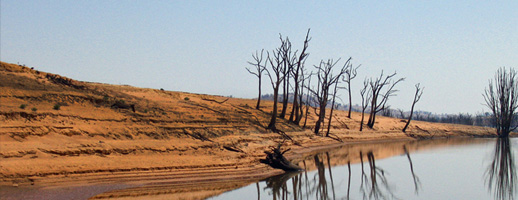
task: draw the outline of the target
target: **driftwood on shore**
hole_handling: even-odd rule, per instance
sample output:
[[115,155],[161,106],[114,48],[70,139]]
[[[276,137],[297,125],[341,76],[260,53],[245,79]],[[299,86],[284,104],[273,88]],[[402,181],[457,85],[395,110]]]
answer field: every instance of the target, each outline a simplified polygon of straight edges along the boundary
[[266,158],[261,160],[261,162],[269,165],[274,168],[281,169],[285,171],[303,171],[303,169],[287,160],[284,156],[283,154],[290,150],[291,149],[289,149],[282,151],[281,150],[282,143],[280,143],[276,148],[272,147],[271,146],[271,151],[265,151],[266,155]]

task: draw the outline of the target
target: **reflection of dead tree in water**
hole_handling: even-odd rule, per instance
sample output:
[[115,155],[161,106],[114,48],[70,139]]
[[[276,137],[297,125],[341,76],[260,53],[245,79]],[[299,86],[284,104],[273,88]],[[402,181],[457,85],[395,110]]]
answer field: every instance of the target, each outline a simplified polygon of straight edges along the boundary
[[314,158],[315,165],[317,168],[317,173],[315,178],[318,178],[316,192],[316,198],[319,199],[329,199],[327,183],[325,175],[325,165],[323,161],[321,160],[319,155],[315,155]]
[[[370,177],[366,176],[363,166],[363,154],[361,151],[360,153],[362,164],[362,179],[360,189],[363,194],[363,199],[393,199],[395,198],[392,192],[388,182],[386,178],[384,170],[376,166],[375,159],[373,152],[368,152],[367,155],[368,160],[370,169]],[[387,198],[387,195],[391,197],[392,198]],[[365,187],[363,186],[365,181]],[[366,197],[368,192],[368,198]]]
[[304,160],[303,162],[305,171],[304,172],[305,183],[306,183],[305,185],[306,197],[310,196],[309,195],[309,190],[310,192],[309,186],[308,182],[309,183],[308,173],[307,172],[306,161]]
[[281,199],[289,199],[289,193],[290,193],[287,186],[287,183],[291,178],[292,180],[300,174],[299,172],[289,172],[284,174],[283,174],[266,179],[266,188],[264,189],[271,189],[272,193],[273,199],[277,199],[278,197]]
[[360,191],[361,191],[363,195],[363,199],[368,199],[367,196],[368,193],[365,187],[364,188],[364,183],[368,185],[369,179],[366,173],[365,172],[363,156],[363,152],[361,151],[360,150],[360,154],[361,170],[361,178]]
[[486,178],[486,182],[489,191],[494,193],[494,198],[504,200],[509,199],[513,200],[517,191],[518,191],[516,183],[517,178],[516,169],[514,158],[509,138],[498,138],[495,148],[492,161],[485,173]]
[[293,198],[294,199],[300,199],[302,196],[302,191],[301,193],[302,187],[301,179],[302,174],[301,173],[296,176],[292,178],[291,177],[292,182]]
[[347,194],[347,198],[345,199],[350,199],[350,194],[351,178],[351,164],[349,160],[348,162],[348,183]]
[[256,182],[257,191],[258,199],[259,200],[260,200],[260,191],[259,182]]
[[411,173],[413,178],[415,189],[415,193],[418,194],[421,183],[419,179],[415,174],[414,172],[413,163],[411,159],[410,155],[406,146],[405,144],[403,147],[403,149],[408,159],[410,166]]
[[[307,173],[289,172],[284,174],[272,177],[265,180],[266,184],[265,190],[267,189],[271,189],[271,194],[274,200],[279,199],[285,200],[292,199],[307,199],[310,194],[310,181],[308,181]],[[287,182],[291,180],[292,187],[290,192]],[[305,188],[305,194],[303,192]],[[259,193],[259,185],[258,188]]]
[[332,199],[336,199],[334,184],[332,172],[331,168],[330,157],[328,152],[326,152],[326,155],[328,164],[328,168],[331,184],[332,189],[333,197]]

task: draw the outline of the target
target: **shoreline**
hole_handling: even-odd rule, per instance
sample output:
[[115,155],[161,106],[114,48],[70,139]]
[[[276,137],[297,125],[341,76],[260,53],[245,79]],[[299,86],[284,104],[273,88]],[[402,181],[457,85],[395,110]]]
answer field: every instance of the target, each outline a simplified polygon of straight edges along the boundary
[[[43,176],[22,177],[11,180],[17,182],[17,186],[9,185],[9,181],[2,181],[0,187],[22,190],[37,190],[41,192],[50,191],[62,188],[79,188],[101,186],[125,185],[125,188],[118,188],[114,191],[107,191],[94,195],[92,199],[135,197],[142,195],[160,195],[169,194],[168,198],[178,199],[187,195],[191,195],[193,199],[211,197],[264,179],[273,176],[283,174],[282,170],[272,168],[259,162],[262,157],[254,156],[254,159],[226,165],[218,165],[214,163],[203,166],[190,166],[168,167],[140,170],[130,170],[99,172],[80,174],[75,173]],[[285,156],[290,160],[300,160],[306,155],[351,145],[365,145],[372,144],[435,139],[458,138],[493,138],[490,132],[467,135],[446,133],[427,138],[417,139],[401,133],[389,137],[365,138],[360,137],[354,138],[346,137],[350,134],[335,133],[345,141],[342,143],[331,139],[318,136],[318,142],[311,141],[297,145],[291,143],[282,148],[292,148]],[[307,134],[308,131],[287,134],[299,136]],[[163,187],[167,187],[168,192],[164,192]],[[413,132],[413,134],[428,134],[424,133]],[[154,191],[159,186],[160,190]],[[513,137],[518,136],[513,133]]]
[[[0,193],[6,189],[37,189],[48,191],[65,186],[78,186],[126,183],[136,187],[122,189],[130,196],[137,194],[158,193],[196,194],[195,199],[216,194],[283,172],[260,163],[259,160],[265,158],[264,151],[285,141],[283,148],[292,148],[285,156],[293,160],[311,152],[349,144],[366,144],[377,141],[414,140],[433,138],[466,137],[495,137],[494,129],[474,126],[434,123],[413,120],[405,133],[401,131],[406,123],[405,119],[377,116],[374,128],[365,128],[363,132],[359,131],[362,113],[353,112],[349,118],[346,111],[338,110],[333,111],[333,121],[330,126],[332,135],[342,141],[316,135],[310,131],[318,119],[314,113],[307,113],[307,125],[304,129],[279,117],[276,128],[286,132],[294,141],[285,140],[283,136],[264,130],[270,120],[273,101],[262,101],[259,109],[255,108],[256,100],[144,88],[77,81],[60,75],[43,72],[19,65],[0,62],[0,174]],[[289,103],[287,110],[292,110]],[[172,199],[183,197],[178,195]]]

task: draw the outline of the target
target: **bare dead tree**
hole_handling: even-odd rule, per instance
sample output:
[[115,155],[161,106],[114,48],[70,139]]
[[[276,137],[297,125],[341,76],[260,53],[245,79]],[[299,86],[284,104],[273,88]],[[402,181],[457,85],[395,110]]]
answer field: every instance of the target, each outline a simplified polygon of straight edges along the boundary
[[334,106],[338,87],[337,88],[338,84],[338,80],[334,85],[334,88],[332,96],[331,105],[330,116],[328,122],[328,126],[327,131],[325,136],[328,137],[329,137],[329,136],[331,125],[332,118],[335,105]]
[[504,138],[509,137],[509,133],[515,130],[516,126],[511,128],[512,124],[518,105],[518,84],[517,73],[512,67],[508,70],[505,68],[499,68],[495,75],[494,80],[489,80],[489,87],[485,89],[485,93],[483,94],[487,107],[492,111],[493,115],[493,119],[495,123],[498,136]]
[[[296,52],[292,53],[292,46],[290,41],[288,37],[284,38],[285,43],[286,44],[282,46],[281,50],[283,59],[282,63],[283,67],[282,76],[284,77],[283,82],[283,95],[282,108],[281,113],[279,117],[281,118],[285,118],[285,117],[287,110],[289,99],[290,74],[294,65],[296,61]],[[283,40],[282,36],[280,36],[280,39]]]
[[264,49],[262,49],[260,53],[260,55],[258,51],[256,51],[254,55],[253,53],[252,56],[254,60],[253,62],[248,62],[249,64],[254,66],[255,67],[254,70],[251,70],[251,69],[247,67],[246,69],[249,73],[258,77],[258,82],[259,80],[258,87],[258,98],[256,106],[256,109],[260,109],[261,93],[262,75],[263,73],[266,69],[266,65],[267,59],[263,66],[262,66],[264,51]]
[[[370,90],[372,94],[371,103],[371,107],[369,119],[367,125],[368,127],[373,128],[375,123],[376,114],[384,109],[389,97],[394,96],[398,90],[393,89],[398,83],[404,80],[404,78],[401,78],[395,81],[391,81],[397,73],[395,72],[392,74],[385,77],[382,71],[380,76],[374,80],[372,78],[369,83],[370,87]],[[389,87],[383,94],[382,91],[385,86]]]
[[282,50],[286,44],[286,41],[281,38],[281,45],[278,49],[272,50],[272,56],[270,57],[268,52],[267,60],[270,64],[270,69],[266,68],[266,73],[268,76],[273,89],[273,93],[274,101],[273,108],[269,125],[268,124],[267,129],[277,132],[276,124],[277,118],[277,112],[278,94],[280,85],[284,79],[283,73],[284,69],[283,60],[284,58]]
[[[306,79],[310,79],[311,76],[305,76],[306,73],[305,70],[302,70],[300,74],[300,78],[301,78],[298,97],[298,101],[297,105],[298,109],[299,110],[295,111],[299,113],[295,115],[294,124],[299,125],[304,115],[304,106],[306,103],[306,115],[307,117],[308,104],[308,100],[307,99],[305,103],[303,100],[304,95],[304,91],[305,83]],[[306,96],[310,97],[309,96],[308,93]]]
[[346,72],[343,78],[343,80],[347,85],[348,95],[349,99],[349,103],[348,118],[351,118],[352,102],[351,82],[357,75],[357,69],[362,65],[359,65],[355,68],[353,67],[351,63],[350,62],[346,69]]
[[369,86],[369,82],[366,78],[364,81],[364,86],[361,90],[360,93],[362,100],[362,114],[361,119],[359,132],[363,130],[363,126],[365,113],[366,110],[372,97],[371,96],[370,88]]
[[304,78],[304,64],[309,54],[306,52],[311,39],[309,36],[310,29],[308,29],[304,43],[303,49],[299,55],[296,63],[296,67],[293,67],[291,71],[294,81],[294,97],[292,110],[289,119],[289,121],[294,123],[298,125],[302,117],[301,114],[302,109],[301,103],[302,105],[302,95],[298,94],[303,90]]
[[[305,115],[304,119],[305,118],[303,126],[303,128],[306,128],[307,124],[307,120],[308,118],[310,105],[309,100],[310,102],[310,95],[311,97],[309,89],[307,89],[306,100]],[[308,82],[308,88],[310,84],[311,86],[311,80],[312,74],[309,74],[308,79],[309,79]]]
[[420,83],[419,83],[415,85],[416,90],[413,102],[411,108],[410,114],[405,126],[404,127],[402,130],[404,132],[405,132],[409,125],[413,115],[414,109],[415,104],[420,100],[421,96],[423,93],[424,88],[422,88],[420,87]]
[[[330,93],[330,89],[334,84],[338,84],[339,80],[340,80],[342,75],[345,74],[345,66],[347,66],[351,59],[350,57],[344,65],[337,74],[333,75],[333,67],[338,63],[339,59],[336,62],[330,59],[326,62],[322,60],[319,65],[314,67],[317,69],[316,75],[317,79],[317,89],[312,89],[308,87],[308,89],[315,98],[319,110],[317,113],[315,107],[315,112],[318,117],[318,119],[315,125],[314,133],[318,135],[321,127],[324,122],[325,117],[326,113],[326,109],[329,98]],[[332,118],[330,116],[330,121]]]

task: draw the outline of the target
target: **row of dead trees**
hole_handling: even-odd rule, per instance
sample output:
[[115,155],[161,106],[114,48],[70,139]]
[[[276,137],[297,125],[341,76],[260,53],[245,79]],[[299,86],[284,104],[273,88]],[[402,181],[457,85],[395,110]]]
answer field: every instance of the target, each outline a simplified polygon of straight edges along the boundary
[[[248,62],[253,68],[246,68],[248,72],[256,76],[259,82],[259,91],[256,108],[260,110],[261,96],[261,86],[264,75],[268,78],[273,90],[273,108],[267,129],[278,132],[276,124],[278,118],[287,119],[288,103],[292,94],[292,105],[288,120],[289,122],[300,126],[304,117],[303,127],[306,127],[311,105],[315,105],[312,110],[318,119],[314,127],[314,133],[318,135],[325,131],[325,136],[329,136],[332,118],[338,91],[346,88],[349,102],[348,118],[351,118],[352,102],[351,81],[356,78],[359,65],[355,67],[351,62],[352,58],[348,58],[344,63],[339,65],[340,59],[321,60],[319,64],[314,66],[314,70],[310,72],[305,63],[309,55],[308,50],[310,38],[308,29],[301,51],[294,49],[288,37],[279,36],[280,46],[270,51],[261,50],[252,54],[253,61]],[[369,119],[366,125],[370,128],[374,127],[377,114],[385,109],[388,99],[395,95],[398,90],[395,89],[396,85],[404,80],[404,78],[396,78],[397,72],[386,76],[382,71],[380,77],[365,79],[363,88],[360,93],[362,100],[362,119],[359,131],[363,130],[365,112],[370,105]],[[419,101],[422,94],[422,88],[417,83],[415,97],[412,106],[412,113],[415,104]],[[278,102],[281,98],[282,108],[279,115],[278,111]],[[411,114],[403,131],[407,128],[412,116]],[[326,108],[329,108],[329,117],[326,117]],[[327,119],[327,130],[323,130]],[[310,85],[313,78],[314,84]],[[282,97],[279,96],[282,89]]]

